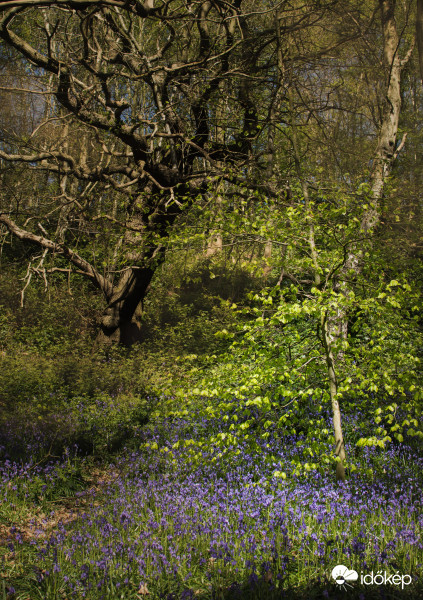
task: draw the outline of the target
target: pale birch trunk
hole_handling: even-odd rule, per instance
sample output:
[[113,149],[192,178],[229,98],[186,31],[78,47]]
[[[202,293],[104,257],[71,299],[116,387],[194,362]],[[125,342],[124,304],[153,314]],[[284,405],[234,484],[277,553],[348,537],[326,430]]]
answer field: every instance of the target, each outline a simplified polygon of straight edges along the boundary
[[[396,148],[398,128],[401,108],[401,72],[410,55],[401,61],[399,54],[399,39],[395,18],[395,0],[379,0],[384,46],[384,61],[387,80],[386,84],[386,106],[380,125],[372,172],[369,208],[364,212],[361,222],[361,230],[365,237],[367,246],[371,241],[371,237],[380,220],[380,206],[386,182],[400,148]],[[341,415],[337,395],[337,367],[343,360],[341,348],[334,357],[333,347],[342,348],[342,342],[346,340],[348,331],[346,311],[340,306],[333,317],[325,316],[322,326],[322,331],[328,368],[335,437],[336,455],[340,460],[337,464],[337,478],[345,480],[344,460],[345,454],[341,423]],[[349,275],[358,276],[363,268],[363,246],[353,245],[350,249],[342,271],[341,282],[334,281],[334,288],[347,298],[350,292],[347,282]]]
[[[380,220],[380,206],[383,195],[385,183],[390,175],[393,164],[405,140],[406,134],[397,149],[397,137],[401,106],[401,73],[410,56],[410,51],[405,58],[401,59],[399,55],[400,40],[398,35],[395,18],[395,0],[379,0],[384,44],[384,59],[387,82],[386,91],[386,106],[380,125],[371,178],[370,205],[363,215],[361,222],[361,230],[365,236],[367,243],[371,242],[371,237]],[[362,271],[363,252],[362,246],[351,245],[342,273],[342,279],[348,278],[348,274],[357,275]],[[342,315],[338,320],[339,331],[345,336],[347,332],[345,324],[341,326]],[[348,287],[344,284],[342,288],[343,293],[348,295]]]
[[[336,470],[336,477],[338,481],[345,481],[345,462],[346,458],[341,419],[341,412],[337,395],[337,383],[336,364],[340,359],[339,351],[335,357],[333,348],[337,340],[333,335],[334,319],[326,310],[321,316],[320,328],[323,342],[327,376],[329,384],[329,392],[331,405],[335,442],[335,455],[337,459]],[[312,209],[310,204],[309,189],[308,183],[303,173],[300,157],[300,151],[296,125],[292,119],[291,123],[292,133],[291,139],[297,176],[300,182],[303,196],[308,230],[307,235],[308,244],[313,263],[313,277],[315,286],[320,288],[321,282],[319,255],[315,240],[315,229]],[[290,105],[292,114],[292,94],[289,92]],[[336,330],[339,334],[340,323]]]

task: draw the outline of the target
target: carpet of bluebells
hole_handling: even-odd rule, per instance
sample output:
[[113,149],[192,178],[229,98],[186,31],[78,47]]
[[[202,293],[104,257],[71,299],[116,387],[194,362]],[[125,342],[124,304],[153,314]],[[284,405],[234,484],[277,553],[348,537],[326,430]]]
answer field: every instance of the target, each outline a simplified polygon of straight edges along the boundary
[[[333,581],[330,571],[339,563],[360,573],[380,572],[410,574],[409,592],[421,580],[423,559],[421,474],[423,460],[417,451],[403,443],[383,450],[367,447],[360,449],[359,460],[363,466],[378,465],[372,478],[364,468],[353,472],[345,483],[337,483],[331,473],[315,469],[301,476],[294,473],[295,459],[307,460],[308,444],[302,435],[291,436],[274,431],[253,441],[233,435],[222,453],[218,444],[204,442],[213,430],[215,441],[227,433],[227,424],[200,418],[194,420],[172,419],[139,430],[131,445],[109,468],[110,476],[94,490],[77,490],[64,518],[48,528],[49,513],[40,518],[31,517],[31,507],[42,499],[54,498],[54,490],[73,474],[71,452],[59,461],[15,462],[7,458],[7,445],[3,442],[0,470],[0,527],[0,599],[64,598],[111,599],[161,598],[171,600],[194,598],[343,598],[347,592]],[[401,585],[392,592],[394,585],[365,586],[357,582],[347,596],[354,597],[400,597]],[[28,518],[24,526],[7,526],[5,507],[28,505]],[[274,476],[283,470],[287,478]]]

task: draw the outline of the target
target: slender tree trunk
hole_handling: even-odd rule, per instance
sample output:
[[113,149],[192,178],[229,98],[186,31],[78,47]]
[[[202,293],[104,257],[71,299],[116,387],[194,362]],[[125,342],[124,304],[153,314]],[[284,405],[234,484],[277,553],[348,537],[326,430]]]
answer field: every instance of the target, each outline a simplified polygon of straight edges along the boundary
[[[383,195],[385,184],[391,172],[394,162],[406,139],[406,133],[397,148],[397,137],[401,107],[401,73],[404,66],[408,61],[411,53],[412,47],[403,60],[399,57],[400,40],[397,32],[395,16],[395,0],[379,0],[384,44],[384,59],[387,82],[386,91],[386,106],[380,126],[376,150],[373,161],[373,168],[371,178],[371,196],[368,210],[364,212],[361,222],[361,229],[366,238],[365,243],[369,244],[374,230],[380,221],[380,206]],[[361,272],[363,265],[363,246],[351,245],[342,273],[342,279],[346,280],[351,273],[355,277]],[[345,315],[339,315],[337,326],[341,335],[346,337],[347,332],[346,319]],[[348,284],[342,284],[339,288],[348,295]]]
[[[333,348],[337,338],[342,330],[344,319],[339,319],[339,315],[330,316],[327,311],[322,314],[320,328],[322,333],[329,387],[335,442],[335,454],[337,459],[336,470],[336,477],[338,481],[345,481],[345,462],[346,458],[341,419],[341,412],[337,395],[337,383],[336,366],[342,358],[342,353],[338,351],[335,359]],[[291,123],[292,131],[292,139],[291,139],[296,170],[301,186],[306,214],[306,219],[308,227],[308,243],[310,254],[312,258],[314,271],[313,276],[316,287],[321,286],[321,280],[318,248],[315,241],[315,231],[313,214],[310,202],[308,182],[304,176],[301,166],[299,143],[296,126],[293,119]],[[292,96],[289,92],[291,115],[293,115],[292,102]]]
[[[220,193],[223,189],[223,184],[219,182],[216,191],[215,212],[215,219],[212,230],[210,231],[205,254],[207,258],[211,258],[213,256],[222,252],[223,246],[222,226],[223,216],[223,199]],[[221,96],[216,109],[217,122],[221,121],[229,109],[227,99]],[[225,141],[225,128],[216,125],[215,130],[215,141],[223,145]],[[223,166],[218,160],[217,165],[223,169]]]
[[345,468],[344,464],[346,459],[345,448],[342,430],[341,417],[341,413],[339,403],[337,396],[337,379],[335,367],[335,361],[333,351],[333,340],[330,331],[328,313],[324,313],[321,319],[321,330],[323,335],[323,339],[329,383],[329,388],[335,439],[335,454],[338,460],[336,467],[336,476],[337,480],[345,481]]
[[[386,181],[391,172],[393,163],[399,151],[396,145],[401,105],[401,71],[409,56],[402,60],[399,55],[399,39],[396,27],[395,14],[395,0],[379,0],[384,44],[384,58],[387,76],[386,108],[380,126],[376,151],[374,156],[371,183],[371,196],[369,209],[362,216],[361,229],[367,239],[367,245],[371,240],[371,236],[380,219],[380,206]],[[336,455],[339,460],[336,471],[337,480],[345,480],[345,451],[341,423],[341,415],[337,398],[337,384],[336,365],[342,362],[342,349],[338,350],[335,358],[333,351],[334,346],[341,349],[342,341],[346,340],[348,332],[347,313],[340,307],[334,316],[325,315],[322,321],[322,331],[328,371],[335,437]],[[349,275],[357,276],[363,268],[363,247],[355,245],[350,248],[342,273],[341,281],[334,281],[334,289],[348,297],[350,290],[347,280]]]
[[417,0],[417,6],[416,29],[416,34],[418,49],[419,61],[420,77],[423,85],[423,0]]

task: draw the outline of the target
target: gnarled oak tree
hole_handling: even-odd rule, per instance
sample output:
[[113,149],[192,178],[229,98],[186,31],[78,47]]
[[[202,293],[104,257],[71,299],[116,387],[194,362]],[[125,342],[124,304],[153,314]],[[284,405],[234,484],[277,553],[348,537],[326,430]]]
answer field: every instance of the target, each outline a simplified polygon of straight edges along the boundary
[[[35,199],[17,204],[5,188],[1,203],[0,220],[14,236],[43,248],[43,254],[70,261],[72,268],[88,277],[102,291],[107,305],[101,318],[99,342],[113,341],[129,344],[138,338],[142,302],[155,270],[164,258],[166,236],[183,210],[203,198],[218,179],[244,181],[266,123],[274,84],[271,72],[274,32],[263,7],[259,2],[192,1],[141,2],[137,0],[33,1],[2,2],[0,13],[0,37],[28,83],[15,85],[15,93],[38,95],[41,99],[33,116],[34,126],[27,136],[3,130],[0,151],[4,171],[23,164],[32,174]],[[53,269],[66,269],[63,261]],[[222,98],[231,100],[226,110]]]

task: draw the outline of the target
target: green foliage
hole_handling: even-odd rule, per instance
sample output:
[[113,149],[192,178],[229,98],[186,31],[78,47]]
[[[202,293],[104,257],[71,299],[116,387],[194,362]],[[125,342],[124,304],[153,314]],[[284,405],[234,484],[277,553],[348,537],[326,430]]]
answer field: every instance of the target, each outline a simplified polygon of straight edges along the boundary
[[97,455],[116,450],[127,442],[140,425],[146,422],[152,409],[165,411],[167,407],[158,408],[156,398],[165,394],[171,396],[179,380],[194,381],[205,352],[218,352],[228,344],[214,335],[223,326],[230,326],[235,317],[225,297],[241,298],[246,290],[258,285],[258,281],[239,268],[229,273],[215,260],[213,268],[218,277],[210,279],[209,260],[203,262],[193,259],[188,266],[184,258],[177,254],[155,281],[148,303],[143,325],[144,343],[128,353],[125,349],[113,348],[92,353],[92,325],[94,321],[96,303],[90,304],[94,296],[84,284],[81,288],[81,293],[72,297],[67,292],[68,281],[59,281],[46,293],[40,284],[26,289],[24,307],[20,307],[11,271],[5,270],[1,280],[3,309],[0,325],[3,332],[0,377],[0,420],[9,436],[8,452],[24,456],[28,443],[34,455],[45,452],[37,441],[40,435],[48,439],[53,454],[60,454],[67,445],[78,444],[80,451]]
[[10,354],[16,352],[38,352],[44,354],[58,354],[72,352],[77,348],[83,351],[91,343],[96,314],[99,308],[99,300],[93,294],[89,284],[83,279],[77,277],[73,280],[70,289],[68,280],[60,276],[50,283],[46,290],[44,282],[36,278],[25,290],[23,306],[21,306],[21,290],[25,286],[25,282],[20,281],[17,287],[17,280],[26,274],[5,261],[0,278],[0,313],[1,343],[3,351]]
[[103,456],[120,449],[130,441],[134,434],[140,427],[148,422],[151,411],[154,404],[150,399],[121,393],[111,398],[109,394],[102,393],[91,398],[83,397],[74,397],[70,400],[69,409],[73,418],[75,430],[74,441],[79,451],[99,456]]
[[[8,453],[26,455],[29,451],[35,456],[45,453],[46,443],[53,454],[60,454],[65,447],[76,444],[80,452],[100,454],[118,449],[131,437],[138,427],[147,421],[153,405],[153,398],[147,399],[146,388],[154,385],[149,380],[148,363],[118,355],[111,357],[84,355],[66,355],[46,357],[28,353],[18,354],[12,357],[8,355],[1,357],[0,384],[0,422],[7,439]],[[150,364],[150,375],[155,367]]]
[[[355,438],[357,445],[376,445],[383,448],[392,441],[401,442],[412,437],[423,437],[421,418],[422,398],[419,382],[422,375],[419,355],[423,340],[417,316],[421,306],[421,295],[407,283],[393,280],[376,288],[365,286],[362,292],[345,294],[313,287],[307,294],[300,294],[295,286],[252,295],[253,305],[242,310],[234,305],[234,309],[244,320],[236,326],[219,332],[216,336],[229,340],[230,348],[218,356],[210,357],[208,366],[198,376],[197,385],[186,392],[198,400],[193,405],[201,404],[201,398],[207,399],[204,413],[213,418],[223,415],[228,423],[228,434],[209,440],[224,450],[236,439],[253,440],[257,434],[266,440],[268,426],[275,425],[288,434],[296,435],[300,432],[307,436],[311,461],[303,464],[299,459],[296,472],[318,468],[326,469],[334,460],[327,446],[333,437],[319,412],[330,409],[327,365],[321,327],[322,318],[333,318],[339,312],[355,316],[348,339],[333,346],[333,353],[342,354],[342,361],[338,361],[338,400],[346,414],[362,405],[370,420],[372,411],[376,411],[376,423],[365,438]],[[308,407],[310,397],[314,402],[318,413],[311,418]],[[382,411],[389,413],[382,424],[379,416]]]

